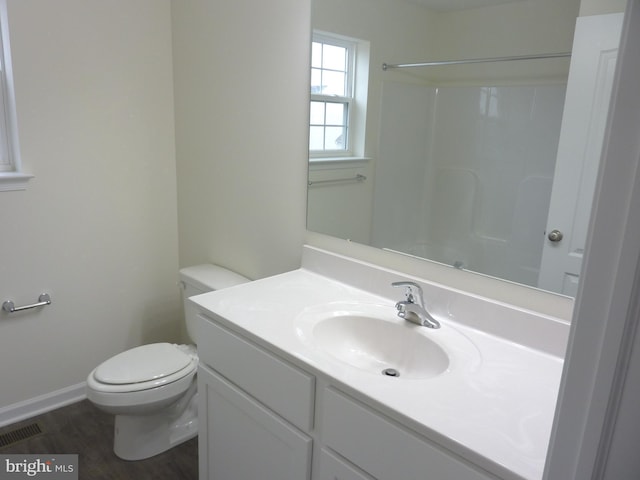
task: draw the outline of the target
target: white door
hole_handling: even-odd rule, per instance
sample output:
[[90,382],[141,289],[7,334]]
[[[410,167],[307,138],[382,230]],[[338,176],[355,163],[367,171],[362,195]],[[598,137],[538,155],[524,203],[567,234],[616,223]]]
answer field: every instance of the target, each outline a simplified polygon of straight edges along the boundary
[[538,286],[543,289],[575,297],[581,268],[594,192],[599,166],[615,67],[622,26],[623,13],[582,17],[577,20],[553,185],[546,228]]

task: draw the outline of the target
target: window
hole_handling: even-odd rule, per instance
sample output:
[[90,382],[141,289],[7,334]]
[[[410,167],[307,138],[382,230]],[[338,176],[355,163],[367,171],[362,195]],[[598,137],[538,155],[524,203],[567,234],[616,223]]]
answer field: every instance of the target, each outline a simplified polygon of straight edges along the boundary
[[[357,40],[325,33],[314,32],[312,41],[311,62],[309,149],[310,158],[349,157],[363,153],[364,147],[363,129],[366,107],[368,69],[368,44]],[[367,75],[356,75],[361,68]],[[358,78],[364,79],[364,86],[357,82]]]
[[6,1],[0,1],[0,8],[0,191],[15,190],[21,190],[26,187],[26,183],[32,176],[22,172],[18,153],[17,128],[11,69]]

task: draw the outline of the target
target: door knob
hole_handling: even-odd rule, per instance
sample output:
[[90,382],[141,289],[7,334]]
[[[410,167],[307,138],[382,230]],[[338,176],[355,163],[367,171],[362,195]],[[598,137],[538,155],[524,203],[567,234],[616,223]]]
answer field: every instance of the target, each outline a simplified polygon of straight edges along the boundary
[[562,240],[563,236],[562,232],[556,229],[553,229],[548,235],[548,239],[552,242],[559,242]]

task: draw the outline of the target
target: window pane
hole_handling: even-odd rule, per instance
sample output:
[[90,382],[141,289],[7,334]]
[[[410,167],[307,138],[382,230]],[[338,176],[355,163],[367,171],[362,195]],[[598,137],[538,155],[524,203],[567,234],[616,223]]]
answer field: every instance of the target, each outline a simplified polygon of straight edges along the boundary
[[324,127],[311,126],[310,129],[309,150],[324,150]]
[[326,103],[326,118],[325,123],[328,125],[341,126],[345,125],[345,105],[340,103]]
[[325,44],[324,46],[322,62],[322,67],[326,69],[346,71],[346,60],[347,52],[345,48],[332,45]]
[[322,93],[327,95],[331,95],[346,96],[345,87],[345,73],[342,72],[324,71],[322,81],[323,85],[323,89]]
[[311,69],[311,94],[322,94],[322,74],[321,70],[317,69]]
[[312,101],[310,107],[310,125],[323,125],[325,122],[325,103],[323,102]]
[[327,127],[325,133],[325,150],[344,150],[346,143],[346,130],[342,127]]
[[311,62],[311,66],[315,68],[322,68],[322,44],[317,42],[312,42]]

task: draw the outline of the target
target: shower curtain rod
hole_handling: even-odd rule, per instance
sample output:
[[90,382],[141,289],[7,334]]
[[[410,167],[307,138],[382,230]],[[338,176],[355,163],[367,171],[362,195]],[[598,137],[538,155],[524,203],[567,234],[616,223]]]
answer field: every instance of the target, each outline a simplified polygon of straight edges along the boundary
[[445,61],[437,61],[418,63],[396,64],[391,64],[383,63],[382,68],[385,71],[389,69],[400,68],[425,67],[432,66],[454,65],[478,63],[501,62],[508,61],[525,60],[542,59],[553,58],[570,57],[572,52],[564,52],[562,53],[538,54],[532,55],[512,56],[488,58],[455,60]]

